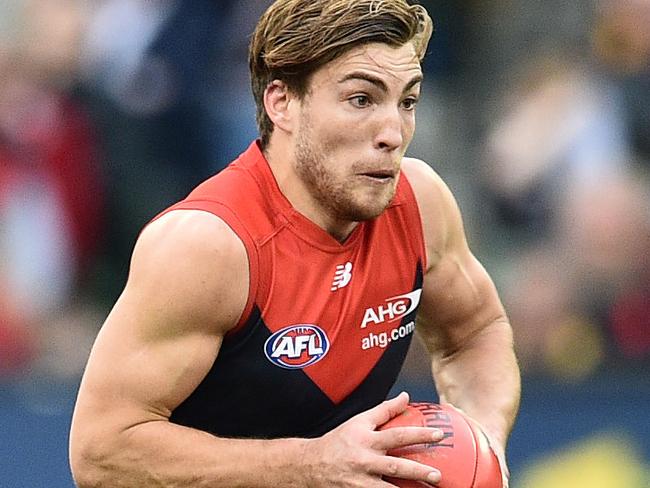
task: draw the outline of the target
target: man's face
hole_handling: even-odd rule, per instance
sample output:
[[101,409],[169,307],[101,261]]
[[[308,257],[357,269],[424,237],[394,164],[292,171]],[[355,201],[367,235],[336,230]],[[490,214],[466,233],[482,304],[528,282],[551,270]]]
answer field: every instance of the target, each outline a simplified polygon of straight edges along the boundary
[[315,72],[312,76],[307,93],[300,103],[299,124],[294,141],[295,170],[316,204],[336,221],[359,221],[371,219],[379,215],[390,202],[395,192],[402,158],[413,136],[415,124],[415,106],[419,96],[422,71],[412,43],[395,49],[385,44],[374,43],[355,48]]

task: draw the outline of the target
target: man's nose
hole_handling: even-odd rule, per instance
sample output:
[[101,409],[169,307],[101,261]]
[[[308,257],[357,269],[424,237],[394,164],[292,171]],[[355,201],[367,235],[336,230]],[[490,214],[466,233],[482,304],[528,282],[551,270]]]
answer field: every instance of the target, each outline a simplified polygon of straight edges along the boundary
[[387,108],[379,114],[377,122],[378,126],[375,142],[376,147],[384,151],[392,151],[402,146],[404,140],[403,131],[403,120],[398,108]]

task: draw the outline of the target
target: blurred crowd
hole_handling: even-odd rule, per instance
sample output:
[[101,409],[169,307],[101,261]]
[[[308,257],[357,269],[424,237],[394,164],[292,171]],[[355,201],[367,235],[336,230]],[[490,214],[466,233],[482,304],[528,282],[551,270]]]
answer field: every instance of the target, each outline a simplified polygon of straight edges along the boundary
[[[496,280],[514,326],[516,345],[524,374],[550,376],[566,382],[584,381],[604,369],[619,368],[637,372],[650,365],[650,28],[650,0],[595,0],[531,2],[424,1],[438,26],[425,67],[427,77],[411,154],[426,160],[449,182],[464,213],[470,245]],[[91,343],[126,279],[130,252],[142,226],[165,207],[184,196],[194,185],[232,160],[256,135],[246,60],[248,36],[269,0],[0,0],[0,377],[7,379],[34,374],[78,378]],[[407,374],[428,374],[420,365]]]
[[[547,373],[569,381],[580,381],[601,370],[621,366],[638,371],[641,364],[650,365],[650,29],[650,2],[646,0],[605,0],[556,6],[557,23],[548,22],[540,40],[528,39],[528,46],[501,76],[503,81],[488,104],[485,128],[478,153],[481,201],[486,204],[478,236],[493,234],[493,246],[486,250],[497,262],[503,281],[503,293],[515,330],[515,340],[525,373]],[[540,28],[534,24],[526,24],[527,34]],[[535,12],[525,12],[531,21]]]

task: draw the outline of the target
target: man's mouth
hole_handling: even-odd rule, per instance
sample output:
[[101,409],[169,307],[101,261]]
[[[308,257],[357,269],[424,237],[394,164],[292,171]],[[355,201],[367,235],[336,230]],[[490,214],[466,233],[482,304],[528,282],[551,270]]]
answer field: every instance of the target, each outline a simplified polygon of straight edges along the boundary
[[394,178],[395,175],[393,171],[389,170],[377,170],[375,171],[369,171],[361,173],[360,175],[370,178],[382,181],[388,180]]

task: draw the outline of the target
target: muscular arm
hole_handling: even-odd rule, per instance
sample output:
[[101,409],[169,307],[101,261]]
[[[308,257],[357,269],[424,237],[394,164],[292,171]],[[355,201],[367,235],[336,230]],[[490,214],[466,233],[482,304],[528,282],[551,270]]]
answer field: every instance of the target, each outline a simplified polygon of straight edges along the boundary
[[70,438],[70,457],[74,477],[79,487],[314,487],[347,486],[390,487],[380,477],[385,474],[432,482],[440,477],[436,471],[419,464],[385,456],[386,450],[398,446],[441,439],[441,433],[428,429],[390,429],[378,433],[375,429],[405,408],[409,397],[403,395],[355,417],[319,439],[225,439],[169,422],[171,412],[198,386],[213,364],[225,333],[238,322],[248,295],[248,263],[244,246],[224,222],[210,214],[197,211],[179,211],[170,213],[147,227],[136,244],[127,285],[103,326],[94,345],[81,385],[74,414]]
[[173,212],[150,225],[141,235],[134,252],[129,279],[124,291],[106,321],[95,343],[80,389],[71,432],[71,462],[76,481],[81,486],[255,486],[242,477],[238,467],[244,458],[254,474],[261,477],[273,467],[282,469],[277,457],[281,449],[287,459],[301,454],[301,441],[283,441],[281,446],[269,441],[258,441],[257,456],[244,455],[243,449],[250,449],[249,443],[222,439],[168,422],[172,410],[192,392],[210,368],[218,352],[224,332],[236,323],[243,309],[248,292],[247,256],[243,245],[223,222],[206,212]]
[[520,393],[519,369],[514,355],[511,328],[491,278],[471,252],[467,244],[458,207],[450,191],[434,171],[421,161],[405,160],[404,169],[415,191],[422,217],[428,261],[418,319],[418,331],[431,356],[433,377],[442,402],[449,402],[461,408],[480,423],[492,441],[496,453],[503,458],[506,443],[518,409]]

